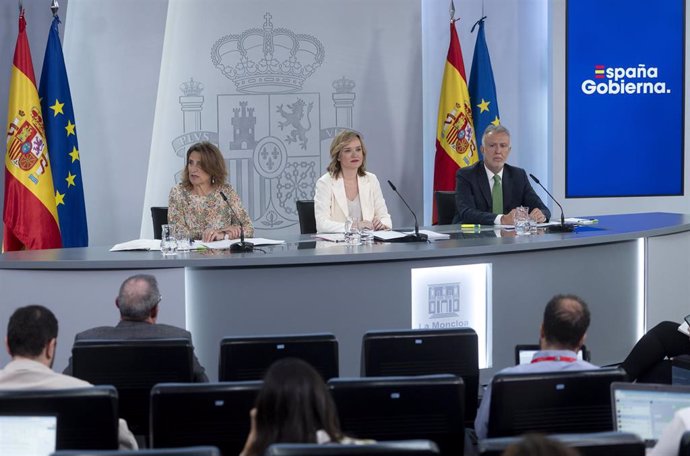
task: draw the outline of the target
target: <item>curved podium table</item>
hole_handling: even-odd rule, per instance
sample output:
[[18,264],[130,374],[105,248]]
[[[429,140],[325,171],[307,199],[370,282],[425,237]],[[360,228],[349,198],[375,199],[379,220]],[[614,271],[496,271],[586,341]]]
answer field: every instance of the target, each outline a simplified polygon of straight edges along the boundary
[[341,376],[359,375],[360,340],[367,330],[409,328],[411,324],[411,269],[482,263],[492,264],[491,310],[493,367],[482,372],[482,382],[497,369],[513,364],[513,347],[518,343],[537,342],[544,305],[555,293],[576,293],[591,305],[592,321],[587,340],[595,364],[621,362],[644,328],[664,318],[680,319],[690,310],[683,299],[689,297],[690,215],[663,213],[600,216],[598,224],[581,227],[574,233],[546,234],[516,237],[498,237],[490,227],[478,233],[465,233],[450,225],[432,228],[450,234],[452,239],[420,244],[379,244],[353,247],[317,242],[307,236],[294,236],[283,245],[264,247],[252,253],[215,252],[182,254],[166,259],[158,252],[108,252],[109,246],[6,253],[0,256],[0,283],[4,298],[0,311],[0,336],[4,338],[8,316],[16,307],[32,303],[44,304],[55,312],[60,323],[56,369],[61,370],[66,364],[74,334],[90,327],[115,324],[119,317],[114,301],[120,284],[126,276],[141,272],[156,274],[163,297],[158,321],[187,327],[193,334],[197,355],[212,379],[217,378],[219,343],[223,336],[323,332],[334,332],[340,344]]

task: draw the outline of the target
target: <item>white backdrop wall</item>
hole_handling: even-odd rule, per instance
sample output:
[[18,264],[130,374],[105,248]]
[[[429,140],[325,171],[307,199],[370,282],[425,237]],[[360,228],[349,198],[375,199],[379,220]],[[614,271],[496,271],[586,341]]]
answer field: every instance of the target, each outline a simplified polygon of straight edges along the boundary
[[[202,128],[217,132],[217,94],[239,95],[232,83],[210,64],[210,41],[262,25],[264,12],[272,11],[274,25],[318,37],[326,50],[326,59],[299,93],[320,93],[320,128],[334,125],[331,81],[344,76],[356,82],[353,126],[362,130],[371,152],[370,169],[384,179],[396,181],[428,224],[430,219],[436,112],[442,71],[448,47],[448,0],[304,1],[296,2],[232,0],[224,2],[224,10],[203,13],[204,7],[170,25],[168,0],[137,1],[71,0],[61,2],[65,56],[72,87],[82,159],[91,245],[107,245],[136,237],[150,229],[149,204],[162,204],[173,181],[170,172],[181,165],[170,142],[183,132],[179,84],[203,70],[213,77],[202,83],[206,84]],[[459,33],[468,75],[476,37],[469,30],[482,13],[487,16],[486,33],[495,76],[502,122],[513,131],[512,162],[542,177],[557,196],[563,197],[564,53],[565,0],[456,0]],[[573,215],[657,210],[689,212],[688,196],[671,198],[652,198],[563,200],[567,212]],[[17,0],[0,0],[0,106],[7,106],[11,60],[17,29]],[[48,0],[25,2],[35,69],[40,72],[50,18]],[[197,22],[208,28],[192,55],[165,55],[164,46],[197,40],[185,32]],[[383,190],[396,224],[411,224],[411,218],[387,188]],[[150,168],[159,166],[156,153],[170,158],[168,177],[147,179]],[[167,102],[171,123],[162,122],[159,111]],[[201,2],[181,1],[169,5],[193,8]],[[319,150],[321,174],[327,141],[323,141]],[[223,18],[225,25],[213,25],[215,17]],[[360,12],[345,22],[350,10]],[[192,69],[180,66],[200,63]],[[329,12],[336,7],[339,17]]]

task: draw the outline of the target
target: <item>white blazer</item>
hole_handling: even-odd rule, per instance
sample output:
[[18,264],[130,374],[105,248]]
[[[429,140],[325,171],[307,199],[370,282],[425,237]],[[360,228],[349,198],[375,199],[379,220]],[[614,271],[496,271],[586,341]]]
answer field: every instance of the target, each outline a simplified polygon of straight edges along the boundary
[[[344,223],[349,215],[348,207],[343,178],[334,178],[327,172],[316,183],[314,202],[314,206],[317,232],[324,233],[344,232]],[[367,172],[365,176],[358,176],[358,188],[363,220],[370,221],[377,217],[388,228],[392,228],[392,222],[384,200],[379,182],[374,174]]]

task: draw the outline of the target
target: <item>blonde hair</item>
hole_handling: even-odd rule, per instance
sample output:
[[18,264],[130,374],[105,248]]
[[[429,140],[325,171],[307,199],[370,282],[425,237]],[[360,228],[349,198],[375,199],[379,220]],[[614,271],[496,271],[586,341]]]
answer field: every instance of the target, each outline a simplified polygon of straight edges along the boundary
[[198,152],[200,155],[200,168],[205,172],[210,175],[212,186],[221,185],[226,181],[227,176],[227,172],[224,159],[218,147],[207,141],[203,141],[192,145],[188,150],[186,154],[186,161],[182,176],[182,183],[184,187],[191,189],[192,185],[189,179],[189,175],[188,166],[189,158],[192,152]]
[[331,161],[327,169],[327,170],[333,178],[338,178],[342,172],[342,170],[339,158],[340,153],[348,143],[355,139],[359,139],[361,144],[363,157],[362,162],[356,173],[360,176],[364,176],[366,173],[366,163],[367,151],[363,140],[360,134],[352,130],[344,130],[337,134],[332,141],[330,148],[330,153]]

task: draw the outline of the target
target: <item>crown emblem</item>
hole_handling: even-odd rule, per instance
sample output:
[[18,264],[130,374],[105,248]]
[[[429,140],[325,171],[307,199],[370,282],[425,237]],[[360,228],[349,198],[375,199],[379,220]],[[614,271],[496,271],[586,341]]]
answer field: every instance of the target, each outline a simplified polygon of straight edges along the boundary
[[348,79],[343,76],[342,78],[337,80],[333,81],[332,86],[336,93],[351,93],[355,86],[354,81]]
[[201,82],[193,80],[193,77],[190,77],[190,80],[182,83],[179,87],[182,92],[183,92],[184,96],[200,96],[205,86]]
[[324,61],[325,53],[322,43],[314,36],[303,34],[296,34],[292,31],[284,28],[274,28],[271,14],[266,12],[263,28],[250,28],[239,35],[226,35],[215,42],[211,50],[211,57],[214,64],[227,78],[234,82],[238,91],[244,93],[288,93],[300,90],[305,80],[313,74]]

